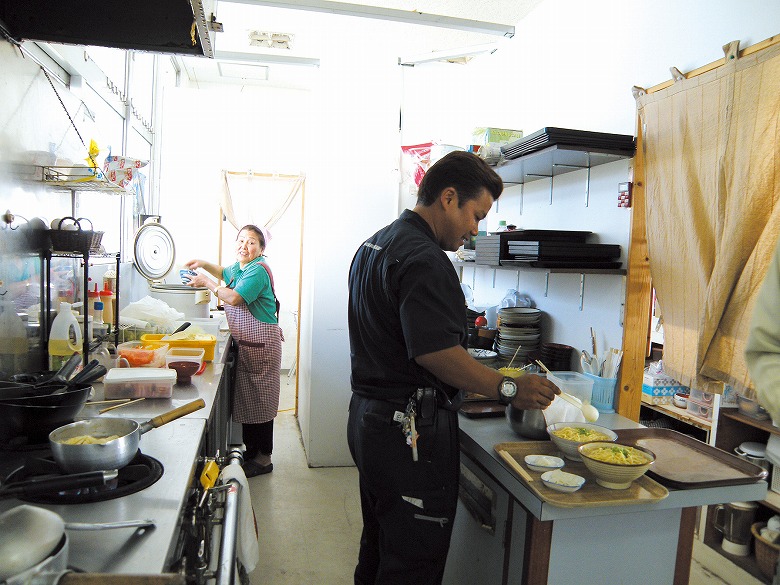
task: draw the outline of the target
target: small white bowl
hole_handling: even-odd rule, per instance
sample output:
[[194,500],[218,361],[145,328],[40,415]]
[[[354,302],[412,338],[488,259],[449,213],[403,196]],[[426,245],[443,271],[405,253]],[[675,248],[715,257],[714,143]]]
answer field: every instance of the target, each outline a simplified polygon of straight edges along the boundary
[[538,472],[544,472],[562,468],[564,465],[564,460],[556,456],[544,455],[527,455],[523,458],[526,464],[531,470]]
[[559,469],[545,472],[541,475],[541,479],[546,487],[560,492],[567,493],[575,492],[580,489],[585,482],[585,478],[575,474],[568,473]]

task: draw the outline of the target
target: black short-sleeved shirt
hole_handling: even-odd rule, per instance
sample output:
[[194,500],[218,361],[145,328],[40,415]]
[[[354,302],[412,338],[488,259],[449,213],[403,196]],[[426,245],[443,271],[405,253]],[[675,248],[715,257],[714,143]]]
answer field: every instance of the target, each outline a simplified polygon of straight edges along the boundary
[[348,317],[352,368],[351,383],[353,391],[367,397],[387,399],[408,397],[415,388],[426,386],[440,387],[451,397],[458,391],[443,383],[414,361],[415,357],[459,345],[466,347],[467,333],[465,299],[455,270],[450,260],[437,243],[427,222],[416,213],[406,209],[398,219],[375,234],[360,246],[353,259],[349,275],[349,298]]

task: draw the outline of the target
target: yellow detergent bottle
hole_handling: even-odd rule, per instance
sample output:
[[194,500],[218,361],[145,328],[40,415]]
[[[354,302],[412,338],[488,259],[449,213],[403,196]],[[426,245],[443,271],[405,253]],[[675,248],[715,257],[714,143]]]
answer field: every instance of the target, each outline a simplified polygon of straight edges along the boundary
[[49,370],[59,370],[74,352],[82,353],[83,349],[82,342],[82,335],[79,324],[71,308],[71,303],[61,302],[59,310],[52,324],[48,343],[49,363]]
[[28,349],[26,330],[24,323],[16,312],[14,301],[0,301],[0,330],[2,334],[0,338],[0,370],[9,375],[23,373],[26,368]]

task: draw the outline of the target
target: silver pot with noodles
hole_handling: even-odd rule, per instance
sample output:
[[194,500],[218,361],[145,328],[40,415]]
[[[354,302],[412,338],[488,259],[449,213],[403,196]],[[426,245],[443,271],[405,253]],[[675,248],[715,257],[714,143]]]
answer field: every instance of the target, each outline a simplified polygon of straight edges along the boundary
[[62,470],[68,473],[78,473],[92,471],[119,469],[130,463],[138,451],[141,435],[153,429],[205,407],[204,399],[198,399],[143,423],[123,418],[92,418],[79,421],[57,428],[49,434],[49,441],[55,461]]

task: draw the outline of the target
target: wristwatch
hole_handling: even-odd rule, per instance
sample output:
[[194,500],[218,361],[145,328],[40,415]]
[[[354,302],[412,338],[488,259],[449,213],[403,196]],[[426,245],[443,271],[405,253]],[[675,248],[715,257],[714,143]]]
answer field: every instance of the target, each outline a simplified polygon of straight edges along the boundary
[[507,405],[511,403],[517,393],[517,386],[515,380],[510,377],[504,377],[499,386],[498,398],[499,404]]

